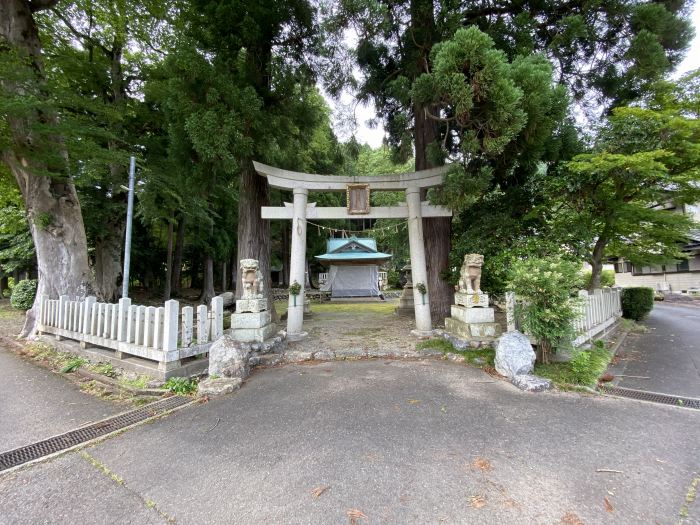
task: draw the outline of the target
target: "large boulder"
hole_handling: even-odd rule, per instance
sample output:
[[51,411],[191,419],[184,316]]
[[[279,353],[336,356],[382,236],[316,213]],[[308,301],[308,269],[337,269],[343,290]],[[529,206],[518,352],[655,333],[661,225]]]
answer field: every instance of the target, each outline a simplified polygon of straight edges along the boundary
[[509,378],[524,374],[529,374],[533,373],[536,356],[531,344],[527,336],[516,330],[517,331],[507,332],[500,337],[496,348],[495,361],[495,367],[498,373]]
[[225,292],[219,295],[222,298],[223,302],[223,307],[225,308],[229,308],[234,305],[235,301],[235,294],[232,292]]
[[229,335],[225,335],[214,342],[209,351],[209,376],[220,377],[245,379],[249,374],[249,360],[251,349],[249,344],[241,343],[235,340]]

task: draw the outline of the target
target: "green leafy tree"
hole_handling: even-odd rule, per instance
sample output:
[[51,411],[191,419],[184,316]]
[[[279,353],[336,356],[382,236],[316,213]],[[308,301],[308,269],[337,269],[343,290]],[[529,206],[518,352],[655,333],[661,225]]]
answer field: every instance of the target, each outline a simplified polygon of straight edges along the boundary
[[[429,59],[433,46],[451,38],[460,27],[476,26],[489,35],[510,60],[542,52],[554,65],[559,81],[567,86],[569,92],[594,118],[614,105],[636,98],[647,86],[679,63],[693,33],[686,16],[689,2],[663,3],[614,1],[589,3],[571,2],[456,0],[452,1],[416,0],[397,2],[371,0],[343,1],[334,16],[334,27],[352,26],[358,32],[357,61],[364,74],[358,93],[358,99],[373,101],[389,135],[389,143],[404,160],[415,147],[415,169],[420,170],[438,165],[443,157],[433,154],[438,146],[451,139],[447,123],[428,117],[437,110],[411,97],[413,82],[424,73],[430,72]],[[491,207],[512,211],[508,223],[518,228],[517,218],[532,211],[533,198],[526,188],[529,176],[536,172],[538,161],[556,162],[571,143],[572,127],[542,122],[537,134],[526,126],[511,147],[520,153],[515,155],[508,151],[495,161],[489,190],[472,205],[473,212],[461,222],[477,230],[481,220],[492,221],[486,212]],[[449,309],[451,290],[449,283],[438,278],[449,266],[450,242],[450,220],[432,219],[424,222],[432,299],[431,309],[435,318],[444,317]],[[473,241],[461,240],[461,244],[475,249],[481,240],[476,237]]]
[[[17,275],[21,271],[25,271],[35,266],[35,252],[20,193],[6,166],[0,165],[0,278],[5,282],[8,276],[13,274]],[[2,297],[2,290],[0,290],[0,297]]]
[[603,263],[608,256],[619,256],[638,264],[658,264],[685,257],[681,250],[691,228],[696,227],[690,217],[664,209],[667,202],[680,206],[700,199],[700,122],[697,110],[700,95],[687,87],[697,81],[697,72],[682,80],[675,88],[666,83],[659,87],[663,91],[648,104],[615,109],[610,117],[595,152],[579,155],[566,164],[559,176],[549,177],[545,184],[553,228],[573,251],[587,259],[593,269],[589,289],[599,288]]

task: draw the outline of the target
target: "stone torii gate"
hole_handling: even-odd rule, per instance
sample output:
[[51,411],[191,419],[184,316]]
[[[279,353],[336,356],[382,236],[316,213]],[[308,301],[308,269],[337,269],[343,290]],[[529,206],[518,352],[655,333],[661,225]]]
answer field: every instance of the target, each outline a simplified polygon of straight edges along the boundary
[[[285,207],[261,207],[262,219],[291,219],[293,224],[289,283],[297,282],[301,287],[298,299],[290,295],[287,324],[287,336],[289,340],[299,340],[308,335],[303,330],[303,318],[307,219],[337,219],[378,218],[408,219],[410,254],[412,272],[416,329],[412,333],[418,336],[430,335],[432,328],[429,297],[430,289],[423,296],[416,285],[420,283],[426,285],[427,277],[422,218],[429,217],[452,217],[452,210],[420,201],[420,189],[441,185],[448,166],[409,173],[372,176],[341,176],[300,173],[281,169],[254,162],[254,166],[258,174],[267,178],[270,186],[293,191],[293,204],[285,203]],[[331,191],[347,193],[347,207],[316,207],[315,203],[308,203],[308,191]],[[397,206],[369,208],[370,190],[389,191],[406,191],[406,203]]]

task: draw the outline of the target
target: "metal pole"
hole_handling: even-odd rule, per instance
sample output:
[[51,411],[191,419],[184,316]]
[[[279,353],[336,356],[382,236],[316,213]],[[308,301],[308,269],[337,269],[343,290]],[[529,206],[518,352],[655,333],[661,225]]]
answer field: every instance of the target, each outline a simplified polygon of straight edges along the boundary
[[128,202],[127,213],[125,247],[123,273],[122,298],[127,298],[128,296],[130,261],[132,230],[133,207],[135,176],[135,157],[131,156],[130,160],[129,177]]

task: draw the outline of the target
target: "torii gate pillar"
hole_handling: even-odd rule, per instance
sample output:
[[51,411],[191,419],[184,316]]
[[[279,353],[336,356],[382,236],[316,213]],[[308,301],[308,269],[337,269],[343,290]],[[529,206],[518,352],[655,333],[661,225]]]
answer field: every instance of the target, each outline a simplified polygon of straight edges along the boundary
[[306,338],[307,333],[303,331],[303,316],[305,297],[305,275],[306,267],[305,263],[306,253],[306,212],[308,196],[307,188],[296,187],[293,191],[293,209],[292,238],[290,268],[290,284],[297,282],[301,287],[299,295],[295,296],[290,294],[288,302],[287,335],[287,340],[294,341]]
[[414,306],[416,329],[411,332],[419,337],[430,336],[432,328],[429,297],[429,289],[423,295],[418,289],[417,284],[422,283],[425,288],[428,281],[427,274],[421,211],[420,192],[419,187],[407,187],[406,192],[406,199],[408,210],[408,227],[411,267],[413,283]]

